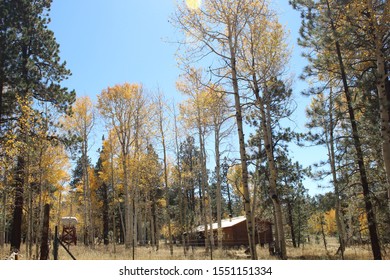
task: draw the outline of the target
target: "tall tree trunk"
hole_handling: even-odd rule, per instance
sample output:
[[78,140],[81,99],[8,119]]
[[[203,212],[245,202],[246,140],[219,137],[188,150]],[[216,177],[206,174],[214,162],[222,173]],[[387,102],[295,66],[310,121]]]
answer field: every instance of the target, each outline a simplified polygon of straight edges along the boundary
[[326,251],[327,255],[329,254],[327,246],[326,235],[325,236],[325,231],[324,227],[325,223],[323,212],[322,214],[321,212],[320,217],[321,233],[323,241],[324,247]]
[[354,110],[353,105],[352,96],[348,85],[346,72],[341,52],[341,48],[338,39],[335,25],[331,13],[329,1],[327,0],[327,5],[330,22],[335,42],[335,47],[336,51],[341,74],[345,97],[347,102],[348,112],[352,130],[352,135],[355,151],[356,149],[356,155],[361,184],[362,184],[363,194],[367,219],[372,251],[375,260],[381,260],[382,257],[374,210],[371,199],[368,180],[364,160],[361,142]]
[[152,229],[154,236],[155,244],[155,248],[157,252],[159,249],[159,239],[160,233],[159,229],[158,216],[156,205],[156,201],[154,199],[154,203],[152,205],[152,209],[153,225],[153,229]]
[[210,186],[207,182],[207,204],[207,208],[209,223],[210,230],[209,234],[210,248],[210,258],[212,261],[213,257],[213,253],[215,245],[214,238],[213,222],[212,215],[212,202]]
[[[138,244],[138,225],[140,210],[139,202],[140,198],[140,195],[138,187],[134,189],[134,195],[132,200],[134,217],[133,223],[134,221],[133,230],[133,247],[132,251],[133,257],[133,261],[135,258],[135,253],[136,248],[135,248]],[[138,176],[137,174],[136,184],[135,182],[134,186],[138,186],[139,184],[138,180]]]
[[[6,226],[6,197],[7,179],[7,170],[5,170],[4,173],[4,182],[3,197],[2,214],[2,218],[0,226],[0,248],[3,249],[4,247],[5,240]],[[4,74],[2,70],[4,61],[2,55],[3,57],[3,53],[0,49],[0,104],[0,137],[3,137],[3,105],[4,107],[3,100],[3,96],[5,92],[4,88],[5,84],[4,78]]]
[[116,213],[115,209],[116,207],[115,203],[116,197],[115,183],[114,164],[114,158],[113,160],[114,154],[112,142],[111,133],[109,133],[110,156],[110,170],[111,172],[110,181],[113,194],[113,203],[112,212],[113,232],[113,241],[112,239],[114,254],[116,254],[116,244],[117,240],[116,229],[116,217],[115,219]]
[[112,236],[113,236],[112,240],[113,250],[114,257],[116,258],[116,251],[117,235],[116,219],[115,215],[116,216],[115,206],[113,206],[112,211],[112,220],[113,228],[112,232],[113,232]]
[[83,141],[81,151],[82,149],[82,166],[83,196],[84,210],[83,208],[84,220],[84,245],[89,247],[90,243],[90,229],[89,227],[90,223],[89,219],[88,196],[87,173],[88,172],[87,161],[85,151],[85,141]]
[[203,132],[202,137],[201,151],[200,151],[203,156],[201,156],[202,166],[202,179],[204,186],[205,193],[204,194],[205,200],[204,198],[205,203],[204,205],[205,209],[204,210],[205,212],[206,222],[208,221],[209,230],[209,234],[208,241],[209,239],[210,258],[212,261],[213,257],[214,241],[214,237],[212,225],[213,224],[212,219],[212,202],[210,186],[208,182],[207,174],[206,159],[205,137],[205,132]]
[[180,220],[181,232],[181,236],[183,251],[183,255],[187,257],[187,251],[186,236],[188,235],[187,228],[187,218],[186,216],[187,200],[185,196],[186,191],[183,187],[181,168],[180,155],[180,151],[178,138],[177,117],[175,107],[174,105],[173,107],[174,126],[175,142],[176,164],[177,168],[178,180],[179,188],[178,186],[179,194],[178,192],[179,198]]
[[[3,250],[4,248],[5,241],[6,225],[6,214],[7,196],[7,192],[5,188],[4,187],[2,194],[2,208],[0,226],[0,249]],[[4,184],[4,186],[7,186],[7,175],[5,175]]]
[[135,195],[135,191],[133,187],[134,185],[132,184],[131,196],[130,201],[130,211],[129,215],[130,215],[129,219],[130,223],[129,230],[131,251],[132,259],[135,260],[135,244],[134,240],[135,238],[134,234],[135,232],[134,227],[135,221],[134,216],[135,211],[134,210],[135,202],[134,204]]
[[298,208],[298,239],[297,244],[299,248],[302,242],[302,220],[301,209],[301,205],[299,205]]
[[20,251],[20,248],[22,236],[22,220],[24,200],[23,196],[24,192],[25,176],[25,161],[23,156],[17,156],[17,164],[15,172],[14,187],[15,196],[14,205],[12,224],[11,239],[11,251]]
[[232,26],[228,23],[228,33],[230,53],[231,79],[233,89],[234,101],[235,105],[237,129],[238,133],[241,164],[242,174],[243,198],[244,208],[246,218],[249,246],[252,260],[257,260],[257,255],[256,248],[252,241],[253,239],[252,232],[253,234],[253,218],[249,190],[248,175],[247,160],[247,156],[245,148],[245,138],[243,128],[243,121],[238,81],[237,73],[236,50],[235,44],[233,42],[233,37]]
[[[4,90],[3,70],[2,72],[3,66],[2,59],[0,59],[1,66],[0,67],[0,135],[2,136],[3,118],[3,99]],[[0,56],[1,58],[2,53],[0,50]]]
[[227,203],[228,213],[229,211],[229,216],[233,217],[231,216],[233,216],[232,201],[230,190],[230,186],[228,183],[226,187],[227,189],[227,196],[228,200]]
[[[131,217],[132,245],[132,257],[135,261],[135,248],[137,245],[137,236],[138,218],[137,220],[138,214],[138,202],[140,198],[139,191],[139,184],[140,180],[139,175],[139,164],[136,164],[136,166],[132,166],[132,170],[134,170],[134,174],[131,181],[132,185],[132,189],[131,194],[132,192],[131,205],[132,213]],[[139,137],[140,135],[141,123],[140,118],[141,114],[140,109],[141,111],[139,100],[137,100],[137,105],[135,113],[135,117],[134,130],[135,130],[133,142],[134,144],[134,158],[138,163],[140,160],[140,156],[139,152],[140,148],[140,141]]]
[[108,187],[106,183],[103,183],[102,187],[103,187],[103,211],[102,215],[103,229],[103,237],[104,245],[109,245],[109,206],[108,191]]
[[207,220],[207,210],[206,199],[207,195],[206,193],[207,175],[205,155],[204,151],[205,149],[203,134],[204,134],[202,127],[201,120],[199,104],[197,99],[197,125],[199,138],[200,152],[201,178],[200,182],[201,190],[201,214],[204,227],[204,231],[205,243],[206,253],[209,253],[210,245],[209,227]]
[[280,246],[280,236],[278,232],[277,223],[276,212],[274,208],[273,211],[274,209],[273,214],[273,215],[275,227],[275,242],[274,246],[275,250],[275,253],[277,253],[281,251]]
[[90,186],[89,170],[88,157],[88,148],[87,131],[86,133],[87,128],[85,127],[84,126],[83,138],[84,136],[83,152],[82,150],[83,161],[84,183],[85,193],[86,191],[85,197],[86,209],[87,221],[86,226],[88,234],[87,236],[88,240],[88,245],[94,248],[95,235],[94,232],[94,225],[92,211],[93,211],[92,206],[92,202]]
[[[383,157],[387,180],[388,186],[388,202],[390,208],[390,104],[388,98],[390,94],[389,92],[386,92],[386,84],[389,78],[386,72],[385,62],[384,45],[382,42],[384,35],[380,30],[377,20],[372,0],[366,0],[367,5],[368,9],[368,15],[370,22],[373,40],[375,46],[376,70],[377,77],[376,78],[376,85],[379,97],[380,113],[381,124],[382,146]],[[386,15],[389,13],[384,11],[383,22]]]
[[150,233],[151,245],[154,250],[155,248],[155,234],[154,219],[153,206],[155,202],[154,200],[154,196],[151,192],[150,195],[150,203],[148,209],[149,207],[149,217],[150,229]]
[[215,161],[216,165],[215,169],[216,177],[216,188],[217,186],[216,195],[217,221],[218,227],[217,231],[218,247],[221,251],[222,250],[223,242],[223,236],[221,220],[222,214],[222,200],[221,181],[221,177],[220,150],[220,124],[214,124],[215,130]]
[[[276,221],[276,233],[278,236],[280,252],[279,253],[281,259],[287,259],[286,245],[284,233],[283,222],[283,218],[280,200],[277,188],[277,170],[273,153],[272,134],[266,113],[264,101],[260,96],[256,76],[256,74],[253,74],[253,79],[254,93],[260,110],[261,120],[261,125],[263,133],[263,140],[268,162],[270,176],[269,180],[270,196],[272,200],[274,208]],[[267,95],[267,86],[264,87],[265,93],[263,94]]]
[[[252,228],[252,240],[253,244],[256,244],[256,237],[258,234],[258,229],[257,218],[255,215],[256,211],[257,197],[258,189],[259,185],[255,183],[254,183],[253,187],[252,212],[253,213],[252,218],[252,222],[254,226]],[[259,243],[260,242],[260,238],[258,238]]]
[[49,230],[50,210],[50,206],[49,204],[45,204],[44,209],[43,221],[42,226],[41,238],[40,255],[40,260],[47,260],[49,256]]
[[[169,241],[170,255],[173,256],[173,246],[172,235],[170,211],[170,201],[169,203],[170,197],[169,193],[168,176],[167,155],[166,151],[165,136],[163,125],[163,111],[162,104],[158,104],[160,105],[159,111],[160,109],[160,114],[159,125],[162,144],[163,150],[163,157],[164,179],[165,190],[166,210],[166,220],[168,224],[168,237]],[[158,101],[162,102],[161,100]]]
[[27,208],[27,212],[28,216],[27,223],[26,245],[26,258],[31,260],[32,256],[33,234],[34,229],[33,226],[33,217],[34,219],[33,210],[33,194],[31,186],[29,186],[28,190],[28,194],[27,203],[28,201]]
[[[38,203],[37,224],[37,232],[42,232],[43,221],[44,215],[44,206],[42,197],[43,191],[43,180],[42,159],[44,148],[45,147],[41,147],[40,149],[39,160],[39,194]],[[39,246],[41,239],[40,241],[41,236],[37,236],[36,241],[35,253],[38,259],[39,253]]]
[[337,180],[336,168],[334,140],[334,130],[335,124],[334,126],[333,109],[333,95],[331,90],[329,98],[329,131],[326,132],[326,138],[329,134],[329,141],[327,141],[328,153],[330,164],[335,195],[336,196],[335,205],[335,215],[337,228],[339,236],[340,250],[342,259],[344,259],[344,255],[346,244],[346,239],[344,219],[341,207],[340,194],[341,196],[338,179]]
[[[134,223],[133,228],[134,226],[133,241],[133,259],[135,259],[136,249],[139,243],[138,242],[138,233],[140,217],[141,213],[140,198],[140,191],[138,187],[136,188],[135,189],[135,194],[133,199],[132,200],[133,205],[134,209]],[[137,176],[136,182],[135,186],[139,186],[139,180],[138,175]],[[137,173],[138,174],[139,170]]]
[[[57,213],[56,225],[59,225],[61,221],[62,204],[62,192],[59,192],[58,198]],[[43,214],[42,215],[42,223],[43,221]],[[43,211],[41,212],[43,213]]]
[[122,158],[123,176],[123,180],[125,195],[124,203],[125,205],[125,211],[124,215],[125,219],[124,224],[125,224],[124,233],[124,237],[125,247],[128,249],[132,247],[133,240],[132,235],[132,229],[133,229],[132,225],[133,221],[132,216],[133,216],[133,212],[132,208],[130,204],[130,197],[128,173],[128,167],[127,160],[128,154],[124,149],[122,146]]
[[291,202],[289,199],[287,203],[288,216],[288,220],[290,228],[291,236],[294,249],[295,248],[297,247],[297,244],[296,240],[294,224],[293,219],[293,211],[292,207]]

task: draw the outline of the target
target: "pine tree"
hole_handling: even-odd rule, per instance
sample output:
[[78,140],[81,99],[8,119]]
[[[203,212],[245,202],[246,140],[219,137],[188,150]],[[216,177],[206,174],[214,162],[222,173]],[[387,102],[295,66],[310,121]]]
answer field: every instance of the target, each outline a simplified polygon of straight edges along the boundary
[[[64,62],[60,62],[59,51],[59,46],[56,42],[52,31],[47,28],[50,20],[48,13],[50,9],[51,1],[42,0],[33,2],[29,1],[2,1],[1,6],[2,15],[0,33],[1,42],[0,55],[0,137],[2,137],[9,124],[20,117],[21,111],[17,101],[18,97],[24,99],[32,104],[32,100],[43,102],[53,105],[59,112],[68,113],[70,104],[74,101],[75,93],[62,86],[61,82],[71,74],[67,69]],[[19,155],[15,172],[18,182],[16,188],[17,193],[14,210],[13,227],[11,250],[19,250],[21,232],[23,200],[20,196],[27,183],[26,178],[21,174],[25,174],[26,163]],[[26,138],[20,140],[26,142]]]
[[351,56],[350,48],[346,43],[351,37],[351,29],[354,25],[343,25],[342,20],[344,13],[344,8],[335,2],[329,0],[313,1],[303,1],[298,0],[292,1],[293,7],[301,11],[302,20],[301,31],[301,38],[299,42],[302,46],[311,50],[315,50],[315,52],[308,52],[307,56],[309,63],[305,70],[306,77],[315,77],[320,81],[327,83],[335,78],[340,84],[343,92],[347,115],[350,125],[352,140],[352,144],[355,150],[355,163],[359,172],[360,179],[360,183],[362,187],[366,214],[367,215],[372,251],[374,259],[382,259],[376,220],[368,176],[368,169],[365,162],[365,157],[361,129],[358,124],[359,116],[354,97],[354,89],[356,79],[353,78],[355,61]]
[[50,21],[49,14],[51,4],[51,0],[41,0],[33,2],[32,1],[1,1],[1,8],[2,18],[0,33],[1,42],[0,53],[0,122],[4,126],[15,111],[16,95],[24,96],[29,92],[35,100],[52,103],[59,111],[68,112],[71,105],[75,98],[75,93],[62,86],[60,83],[70,75],[70,71],[66,69],[66,62],[60,62],[59,51],[59,46],[55,40],[54,33],[47,27]]

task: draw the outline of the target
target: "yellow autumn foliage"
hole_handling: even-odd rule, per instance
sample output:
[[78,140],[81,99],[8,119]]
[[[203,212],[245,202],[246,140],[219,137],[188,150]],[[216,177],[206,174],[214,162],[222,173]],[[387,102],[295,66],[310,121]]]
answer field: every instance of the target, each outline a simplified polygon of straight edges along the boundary
[[309,227],[309,231],[314,234],[318,234],[321,233],[323,227],[325,234],[330,235],[334,235],[337,233],[337,229],[335,209],[331,209],[331,210],[324,213],[322,212],[318,212],[313,214],[309,219],[308,223]]
[[234,192],[240,196],[242,196],[243,192],[242,175],[242,169],[240,165],[236,164],[229,168],[227,176],[228,183],[233,186],[233,188]]

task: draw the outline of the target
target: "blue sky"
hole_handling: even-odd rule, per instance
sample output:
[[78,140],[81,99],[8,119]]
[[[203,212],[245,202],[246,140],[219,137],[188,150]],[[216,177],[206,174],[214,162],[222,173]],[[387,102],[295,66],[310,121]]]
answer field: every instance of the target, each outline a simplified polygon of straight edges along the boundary
[[[72,75],[64,84],[71,89],[75,89],[79,96],[89,95],[94,102],[101,91],[109,86],[126,82],[135,83],[141,83],[150,90],[156,90],[158,86],[170,99],[179,100],[181,97],[174,86],[180,72],[176,66],[175,53],[177,45],[173,43],[177,37],[178,33],[168,21],[175,8],[175,0],[144,0],[140,1],[126,0],[53,0],[52,7],[50,14],[51,20],[50,28],[54,31],[57,41],[60,45],[61,58],[67,62],[67,67],[72,71]],[[301,51],[296,42],[300,21],[299,13],[293,10],[288,4],[288,0],[277,0],[272,3],[280,15],[280,20],[290,31],[290,42],[293,47],[293,54],[290,64],[290,70],[296,77],[293,88],[295,97],[298,107],[294,117],[300,131],[304,128],[305,107],[309,101],[308,98],[303,97],[299,94],[306,86],[304,82],[298,80],[306,61],[300,56]],[[322,150],[310,148],[294,149],[293,156],[305,166],[326,157]],[[92,159],[95,163],[96,151],[101,145],[99,131],[95,136],[91,153]],[[311,195],[322,191],[317,189],[314,183],[309,180],[305,184]]]
[[172,0],[146,0],[140,1],[118,0],[109,1],[105,0],[53,0],[51,15],[52,21],[51,26],[61,47],[61,57],[67,61],[68,68],[72,71],[73,75],[66,83],[70,88],[74,88],[79,95],[88,95],[94,97],[107,87],[118,83],[129,82],[141,82],[148,87],[155,87],[159,86],[167,91],[173,91],[178,73],[174,56],[176,46],[164,42],[164,40],[172,35],[173,29],[168,22],[168,17],[175,7]]

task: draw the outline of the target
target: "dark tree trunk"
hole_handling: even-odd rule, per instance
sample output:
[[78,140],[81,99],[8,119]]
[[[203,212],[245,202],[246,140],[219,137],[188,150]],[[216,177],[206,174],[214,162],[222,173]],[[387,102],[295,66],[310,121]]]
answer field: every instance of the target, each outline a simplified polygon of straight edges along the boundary
[[228,203],[227,205],[230,217],[231,216],[233,216],[232,203],[231,195],[230,192],[230,188],[229,184],[226,185],[227,189]]
[[23,205],[24,201],[23,197],[24,189],[24,177],[25,161],[22,156],[18,156],[17,161],[17,166],[15,172],[15,180],[14,182],[15,198],[13,216],[12,224],[11,239],[11,251],[19,251],[21,243],[22,235],[22,225]]
[[352,106],[352,98],[349,91],[346,86],[345,92],[348,108],[349,115],[352,129],[352,133],[354,145],[356,152],[357,161],[360,178],[362,186],[364,199],[369,231],[371,241],[371,245],[374,259],[378,260],[382,260],[381,252],[377,230],[376,225],[376,221],[370,193],[368,180],[365,166],[364,161],[364,157],[356,120],[354,110]]
[[157,245],[156,234],[157,230],[156,229],[156,205],[155,200],[153,197],[153,201],[151,205],[151,225],[152,223],[151,230],[152,239],[154,242],[155,243],[151,245],[154,246],[155,246],[157,250]]
[[4,84],[3,80],[1,76],[2,76],[2,73],[0,73],[0,135],[1,135],[3,120],[2,122],[3,116],[3,90]]
[[44,209],[44,215],[42,229],[41,243],[40,260],[47,260],[49,256],[49,226],[50,210],[50,206],[49,204],[45,204]]
[[119,207],[118,207],[120,211],[119,213],[120,215],[120,219],[119,234],[120,244],[124,244],[125,232],[124,234],[125,225],[123,219],[121,208],[120,204]]
[[324,226],[325,224],[324,216],[321,212],[320,222],[321,226],[321,233],[323,241],[324,247],[327,253],[328,254],[329,254],[327,246],[327,244],[325,232]]
[[[357,159],[356,159],[362,187],[369,232],[371,243],[372,252],[375,260],[381,260],[382,258],[381,251],[377,229],[375,216],[370,193],[368,180],[365,166],[364,161],[364,157],[362,149],[362,145],[360,139],[355,113],[352,103],[352,97],[347,80],[347,75],[345,69],[344,62],[341,53],[341,49],[339,41],[335,38],[335,46],[340,69],[344,92],[347,103],[349,117],[351,124],[353,141]],[[336,33],[336,28],[333,20],[331,15],[331,11],[329,1],[327,1],[327,5],[330,21],[331,27],[334,35]]]
[[291,232],[291,236],[294,249],[295,248],[297,247],[295,232],[294,224],[293,221],[293,217],[292,206],[290,201],[287,202],[288,216],[288,220]]
[[[388,109],[388,113],[390,116],[390,81],[388,77],[385,82],[385,87],[387,102],[388,106],[387,111]],[[388,214],[390,215],[390,182],[388,182],[389,186],[388,187],[387,197],[389,206]],[[386,68],[385,70],[387,78],[388,76],[389,78],[390,72],[389,74],[390,70]],[[390,65],[390,63],[387,64]],[[390,181],[389,178],[388,181]]]
[[103,235],[104,245],[108,245],[109,243],[109,217],[109,211],[108,192],[108,188],[107,184],[103,183],[102,188],[103,186],[103,211],[102,215],[103,221]]
[[[2,250],[6,241],[6,213],[7,197],[7,193],[5,189],[3,190],[2,199],[2,211],[1,215],[2,217],[0,227],[0,250]],[[6,179],[5,182],[6,184]]]

